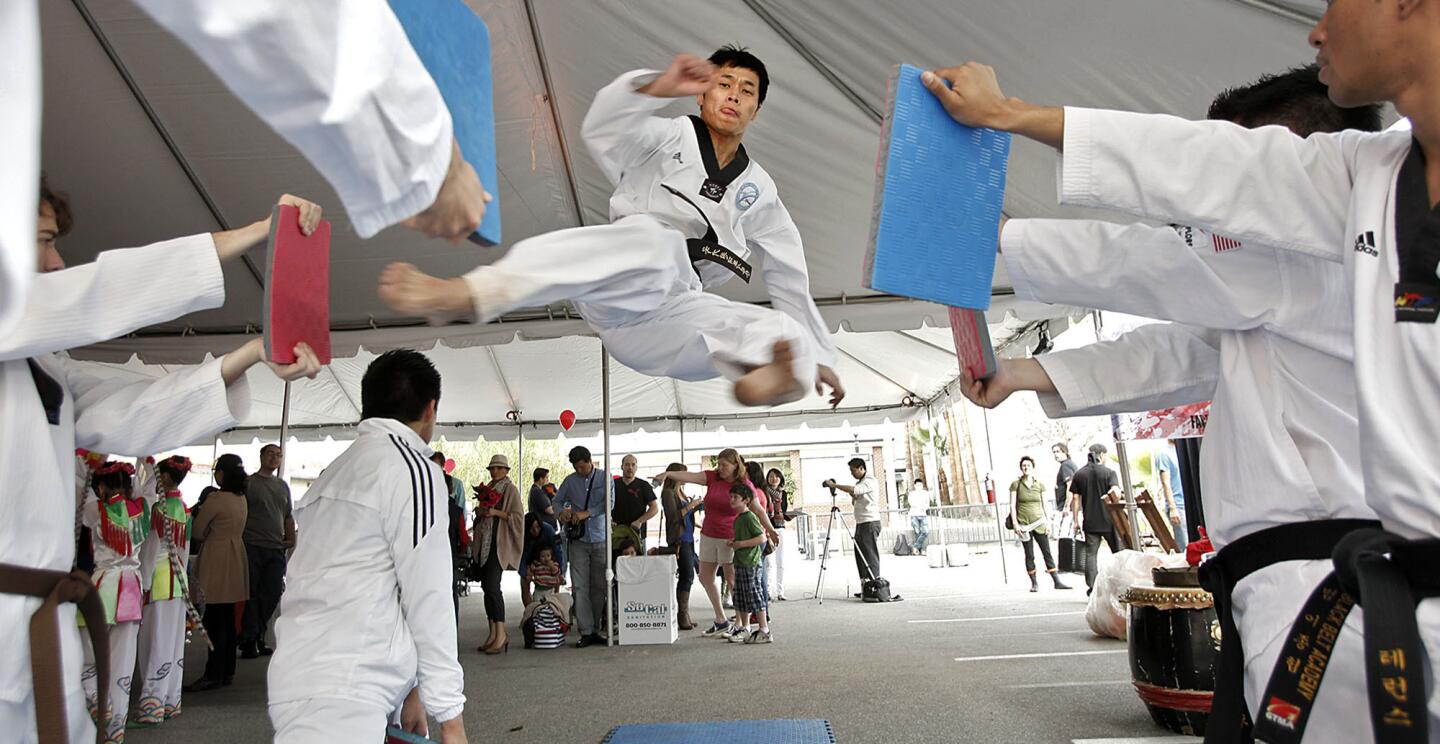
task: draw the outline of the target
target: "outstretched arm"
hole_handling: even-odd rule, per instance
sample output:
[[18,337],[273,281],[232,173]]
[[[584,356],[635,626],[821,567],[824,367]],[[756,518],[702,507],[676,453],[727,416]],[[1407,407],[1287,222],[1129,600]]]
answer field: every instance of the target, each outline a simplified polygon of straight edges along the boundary
[[1213,396],[1220,373],[1219,333],[1176,324],[1154,324],[1140,327],[1115,340],[1023,359],[1002,359],[995,377],[979,382],[964,376],[961,390],[974,404],[993,409],[1016,391],[1036,391],[1047,414],[1052,417],[1084,416],[1149,410],[1209,400]]
[[1353,181],[1353,164],[1358,143],[1369,134],[1360,132],[1318,133],[1304,139],[1277,125],[1250,129],[1223,121],[1187,121],[1173,116],[1037,106],[1001,93],[993,68],[973,62],[929,74],[923,80],[957,122],[1008,131],[1039,141],[1062,152],[1061,203],[1117,210],[1149,219],[1199,226],[1247,243],[1259,243],[1341,262],[1348,248],[1344,228]]
[[689,55],[677,55],[666,71],[639,70],[623,75],[597,93],[582,125],[582,136],[592,156],[601,167],[611,184],[617,184],[626,169],[640,163],[672,136],[675,130],[675,122],[653,116],[654,112],[668,105],[674,98],[694,96],[705,92],[714,84],[714,68],[708,61]]

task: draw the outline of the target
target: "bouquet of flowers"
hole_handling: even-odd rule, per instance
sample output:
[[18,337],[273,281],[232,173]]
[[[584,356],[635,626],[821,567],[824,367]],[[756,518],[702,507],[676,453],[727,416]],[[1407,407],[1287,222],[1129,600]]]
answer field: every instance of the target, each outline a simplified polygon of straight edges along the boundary
[[476,484],[472,489],[475,499],[477,512],[493,508],[497,508],[502,499],[502,494],[495,490],[484,484]]

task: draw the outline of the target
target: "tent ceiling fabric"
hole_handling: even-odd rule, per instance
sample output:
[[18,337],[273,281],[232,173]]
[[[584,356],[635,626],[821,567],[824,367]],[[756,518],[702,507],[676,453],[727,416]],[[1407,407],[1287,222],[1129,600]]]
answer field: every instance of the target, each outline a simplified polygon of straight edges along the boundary
[[[626,69],[664,65],[676,51],[705,52],[729,41],[744,43],[766,59],[775,83],[746,142],[751,152],[770,171],[805,237],[814,297],[822,299],[865,297],[859,277],[869,230],[878,124],[866,108],[881,109],[890,66],[901,61],[934,66],[973,57],[996,65],[1008,90],[1036,101],[1073,101],[1198,117],[1215,91],[1310,59],[1301,25],[1261,5],[1318,15],[1320,0],[1018,0],[1014,2],[914,0],[877,4],[855,0],[751,0],[730,4],[683,0],[606,0],[581,4],[557,0],[468,0],[490,25],[494,42],[497,123],[506,243],[578,223],[604,221],[610,188],[585,150],[578,129],[594,92]],[[53,180],[74,197],[78,226],[64,246],[73,264],[103,249],[244,224],[265,214],[279,193],[300,193],[326,202],[334,225],[332,320],[337,330],[372,328],[402,322],[378,301],[372,289],[384,264],[402,257],[437,275],[453,275],[503,254],[499,249],[456,248],[394,228],[367,242],[356,239],[328,184],[297,153],[253,116],[183,47],[126,0],[59,0],[42,4],[45,83],[44,163]],[[250,267],[227,266],[227,305],[149,330],[154,334],[239,332],[260,327],[260,290]],[[1006,212],[1018,216],[1054,215],[1054,156],[1042,148],[1019,143],[1012,158]],[[850,307],[846,316],[863,327],[914,328],[934,313],[921,302]],[[731,282],[725,293],[749,301],[764,299],[764,287]],[[555,90],[547,92],[540,49]],[[670,111],[687,113],[694,105],[678,101]],[[864,98],[859,106],[833,80]],[[574,172],[567,172],[562,131]],[[263,251],[250,259],[263,272]]]
[[[906,420],[923,409],[903,404],[908,395],[918,404],[943,394],[957,373],[949,329],[924,327],[907,331],[863,333],[840,332],[834,337],[841,352],[838,370],[850,391],[839,412],[833,412],[817,396],[773,409],[750,409],[734,402],[728,381],[680,382],[640,375],[616,363],[611,364],[612,432],[674,430],[682,418],[691,430],[723,426],[732,430],[845,421],[856,424]],[[593,435],[602,416],[601,343],[593,337],[567,337],[467,348],[435,347],[427,352],[444,380],[440,409],[441,434],[513,438],[518,427],[507,418],[512,398],[527,435],[553,436],[561,431],[557,420],[562,409],[574,410],[580,423],[571,432]],[[365,350],[353,357],[337,359],[315,379],[292,382],[290,424],[298,438],[345,437],[359,420],[360,381],[375,353]],[[281,422],[284,385],[266,370],[256,367],[247,376],[253,404],[238,428],[226,437],[246,441],[253,436],[276,436]],[[174,370],[174,366],[145,363],[136,358],[121,364],[81,361],[92,373],[118,381],[152,378]],[[1000,337],[1006,330],[998,327],[993,330]]]
[[[726,42],[745,44],[767,62],[774,85],[746,141],[750,153],[772,174],[805,239],[813,292],[843,351],[839,369],[851,394],[840,414],[829,413],[817,397],[761,414],[736,407],[725,382],[682,383],[646,378],[615,364],[612,408],[619,428],[671,428],[675,419],[724,421],[727,427],[792,424],[840,415],[853,422],[905,417],[916,409],[896,408],[907,392],[923,399],[946,393],[956,373],[943,307],[872,295],[860,280],[871,215],[875,158],[887,76],[895,63],[937,66],[974,58],[996,66],[1006,91],[1037,102],[1070,102],[1200,117],[1217,91],[1311,60],[1302,24],[1324,11],[1324,0],[958,0],[747,0],[721,4],[697,0],[466,0],[491,26],[505,244],[558,229],[605,221],[610,187],[584,148],[579,129],[594,92],[627,69],[664,66],[676,52],[705,53]],[[389,312],[374,294],[378,272],[391,260],[408,260],[437,275],[452,276],[503,255],[503,249],[458,248],[394,227],[365,242],[356,238],[332,190],[307,162],[236,100],[190,52],[126,0],[55,0],[41,4],[44,64],[44,165],[54,185],[71,194],[78,222],[63,246],[70,263],[86,262],[101,250],[245,224],[266,215],[279,193],[298,193],[322,201],[333,224],[331,313],[337,361],[320,379],[295,385],[292,421],[311,435],[344,431],[356,421],[359,377],[374,353],[401,346],[427,348],[449,382],[441,417],[467,433],[509,433],[505,382],[534,432],[553,433],[559,410],[570,407],[584,421],[600,418],[599,344],[565,307],[538,309],[496,325],[431,328]],[[115,375],[149,375],[231,349],[260,328],[263,251],[253,251],[249,261],[226,266],[227,305],[76,352],[75,357],[110,362]],[[1017,140],[1010,166],[1005,212],[1018,217],[1077,215],[1055,206],[1055,154]],[[1070,315],[1074,311],[1014,300],[1003,267],[996,272],[991,322],[997,342],[1025,321]],[[251,376],[256,401],[245,427],[278,427],[282,387],[266,373]],[[722,294],[761,302],[765,288],[732,281]],[[667,110],[678,115],[695,108],[680,100]]]

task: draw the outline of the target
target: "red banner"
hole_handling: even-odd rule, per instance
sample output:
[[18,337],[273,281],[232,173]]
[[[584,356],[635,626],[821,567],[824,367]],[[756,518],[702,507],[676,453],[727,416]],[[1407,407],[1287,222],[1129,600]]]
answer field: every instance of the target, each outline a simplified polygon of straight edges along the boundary
[[1204,402],[1140,413],[1112,415],[1113,436],[1116,441],[1152,440],[1201,437],[1204,433],[1210,410],[1210,403]]

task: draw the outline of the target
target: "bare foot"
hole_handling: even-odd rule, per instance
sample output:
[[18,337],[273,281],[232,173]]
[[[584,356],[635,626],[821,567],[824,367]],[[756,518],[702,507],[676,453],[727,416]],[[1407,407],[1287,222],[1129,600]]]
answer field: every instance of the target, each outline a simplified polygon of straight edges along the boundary
[[463,278],[441,279],[428,275],[409,263],[392,263],[381,273],[378,291],[379,297],[390,307],[400,313],[427,317],[433,321],[471,312],[473,304],[468,287]]
[[804,397],[807,388],[795,378],[793,367],[794,357],[788,341],[783,340],[775,343],[772,349],[773,357],[771,363],[753,369],[736,381],[733,392],[741,404],[749,406],[771,406],[795,401]]

